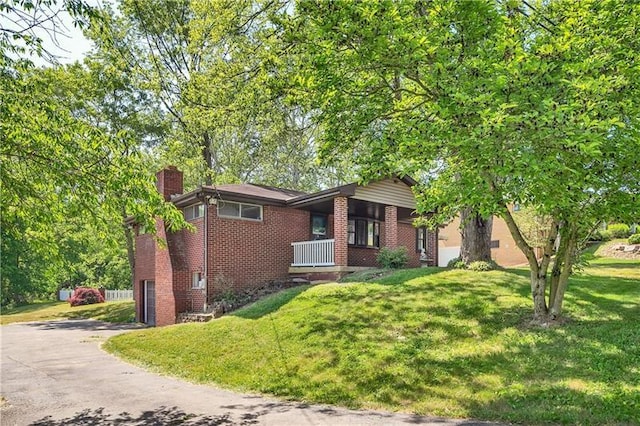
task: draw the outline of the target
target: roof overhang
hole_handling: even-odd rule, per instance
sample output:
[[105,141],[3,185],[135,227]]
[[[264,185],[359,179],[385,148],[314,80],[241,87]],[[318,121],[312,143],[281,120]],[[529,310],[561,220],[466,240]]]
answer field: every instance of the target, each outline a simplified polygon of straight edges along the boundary
[[353,183],[351,184],[345,185],[310,194],[299,196],[287,201],[287,206],[298,208],[324,202],[339,196],[349,197],[354,195],[356,190],[357,184]]
[[286,201],[271,198],[245,194],[219,189],[212,187],[205,187],[201,186],[196,189],[188,193],[176,196],[171,199],[171,202],[175,204],[179,208],[188,206],[197,203],[204,202],[209,199],[215,199],[229,201],[252,203],[255,203],[263,205],[286,206]]

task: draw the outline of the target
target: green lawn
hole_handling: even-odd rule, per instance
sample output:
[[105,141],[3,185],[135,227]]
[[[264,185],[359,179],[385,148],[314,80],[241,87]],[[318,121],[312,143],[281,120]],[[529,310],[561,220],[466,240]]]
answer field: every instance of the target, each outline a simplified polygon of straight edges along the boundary
[[17,322],[39,321],[68,319],[91,318],[113,323],[132,322],[134,319],[134,301],[126,301],[124,302],[109,302],[84,306],[72,307],[66,302],[52,302],[32,304],[11,309],[3,309],[0,318],[0,324],[4,325]]
[[366,283],[329,284],[289,289],[226,317],[204,324],[187,324],[138,331],[113,337],[104,347],[119,356],[158,371],[202,383],[213,383],[232,389],[273,394],[283,398],[345,406],[531,424],[638,424],[640,405],[640,262],[596,259],[587,270],[571,280],[565,306],[570,321],[562,327],[543,329],[528,326],[532,307],[525,270],[497,271],[481,273],[427,269],[407,270]]

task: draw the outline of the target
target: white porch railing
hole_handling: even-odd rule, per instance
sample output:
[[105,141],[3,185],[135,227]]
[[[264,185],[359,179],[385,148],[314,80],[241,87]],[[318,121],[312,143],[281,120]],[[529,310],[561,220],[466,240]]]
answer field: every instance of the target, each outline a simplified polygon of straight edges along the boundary
[[321,240],[297,242],[291,243],[294,250],[294,259],[291,265],[295,267],[310,266],[334,266],[334,253],[335,239],[327,239],[325,240]]

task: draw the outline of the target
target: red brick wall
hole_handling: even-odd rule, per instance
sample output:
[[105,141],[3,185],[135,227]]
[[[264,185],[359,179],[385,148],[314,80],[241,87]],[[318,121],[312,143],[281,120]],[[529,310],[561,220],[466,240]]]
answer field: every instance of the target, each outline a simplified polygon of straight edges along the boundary
[[143,322],[143,308],[144,290],[142,282],[145,280],[155,280],[155,240],[151,234],[143,234],[135,236],[135,252],[136,260],[134,270],[134,298],[136,301],[136,321]]
[[183,173],[172,166],[168,166],[168,167],[160,171],[156,175],[156,185],[158,192],[164,196],[165,200],[169,201],[171,196],[175,194],[182,194],[183,190]]
[[[420,258],[420,254],[417,250],[417,240],[416,229],[412,224],[406,223],[398,223],[398,245],[407,247],[407,251],[410,259],[408,265],[410,267],[417,267],[421,266]],[[436,266],[437,262],[437,231],[428,231],[427,238],[427,265],[432,266]]]
[[371,248],[357,247],[349,246],[348,251],[348,266],[360,266],[377,267],[378,265],[376,259],[379,249],[375,248]]
[[[156,325],[159,326],[174,324],[176,316],[176,303],[173,288],[173,278],[172,263],[170,257],[168,247],[156,247],[155,254],[155,273],[156,321]],[[157,237],[166,240],[165,225],[159,218],[156,225],[157,231]]]
[[[379,250],[378,248],[369,248],[352,246],[348,246],[348,265],[351,266],[374,267],[380,267],[376,260]],[[379,234],[381,247],[382,245],[383,247],[386,240],[386,231],[385,222],[380,222],[379,226],[380,236]]]
[[408,267],[419,267],[420,265],[419,256],[420,258],[420,253],[416,251],[416,229],[413,225],[405,223],[398,223],[398,245],[406,247],[409,258]]
[[[397,246],[406,246],[409,257],[408,267],[417,267],[421,266],[420,257],[420,253],[416,251],[416,228],[412,225],[407,223],[397,222]],[[349,246],[348,252],[349,266],[370,266],[375,267],[379,266],[376,260],[379,250],[374,248],[366,248]],[[437,261],[437,233],[434,231],[429,231],[427,236],[428,240],[427,265],[431,266],[435,266]],[[388,241],[385,237],[385,230],[389,229],[383,221],[380,226],[381,233],[380,238],[381,241]]]
[[172,255],[173,281],[174,293],[176,297],[176,314],[187,311],[192,312],[202,312],[204,307],[204,289],[193,288],[193,276],[194,272],[204,272],[204,218],[200,218],[189,222],[196,228],[194,232],[186,230],[182,230],[170,235],[168,241]]
[[306,211],[274,206],[263,206],[263,221],[256,221],[218,217],[216,207],[212,205],[209,211],[210,230],[209,235],[210,255],[209,260],[209,298],[218,295],[226,290],[238,291],[276,279],[287,278],[288,269],[293,259],[293,249],[290,242],[309,240],[310,230],[310,214]]

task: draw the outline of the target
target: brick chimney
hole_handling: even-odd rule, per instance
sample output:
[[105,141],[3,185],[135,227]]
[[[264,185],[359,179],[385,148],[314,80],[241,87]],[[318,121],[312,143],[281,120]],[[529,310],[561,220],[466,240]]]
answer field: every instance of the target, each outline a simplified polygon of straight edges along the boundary
[[156,185],[159,192],[163,195],[165,200],[169,201],[172,195],[182,194],[183,190],[183,172],[179,171],[175,166],[167,166],[167,167],[159,171],[156,175],[157,180]]

